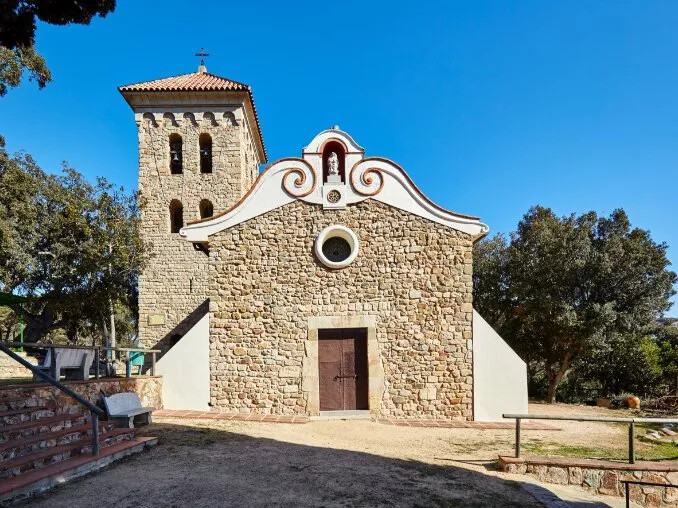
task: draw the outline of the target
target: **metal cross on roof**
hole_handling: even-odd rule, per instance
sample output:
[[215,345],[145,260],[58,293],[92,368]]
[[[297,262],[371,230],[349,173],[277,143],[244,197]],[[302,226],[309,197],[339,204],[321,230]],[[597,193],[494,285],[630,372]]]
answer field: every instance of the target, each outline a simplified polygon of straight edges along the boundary
[[200,52],[196,53],[195,56],[197,56],[201,58],[200,63],[201,66],[205,66],[204,57],[206,57],[210,55],[204,51],[204,48],[201,48]]

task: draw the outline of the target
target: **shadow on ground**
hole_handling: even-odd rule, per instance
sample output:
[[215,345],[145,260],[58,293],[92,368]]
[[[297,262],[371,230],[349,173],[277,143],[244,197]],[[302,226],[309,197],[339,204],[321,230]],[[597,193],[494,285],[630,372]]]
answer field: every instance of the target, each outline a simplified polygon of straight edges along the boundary
[[[119,462],[103,472],[78,480],[32,500],[30,506],[41,507],[68,506],[72,508],[95,506],[99,508],[170,506],[212,507],[217,506],[387,506],[398,507],[471,506],[483,507],[502,506],[543,506],[516,481],[505,480],[457,465],[438,465],[347,450],[296,444],[271,439],[257,438],[238,432],[237,428],[227,430],[202,427],[160,423],[139,433],[159,436],[159,445],[150,451]],[[298,432],[304,433],[304,426],[300,424]]]

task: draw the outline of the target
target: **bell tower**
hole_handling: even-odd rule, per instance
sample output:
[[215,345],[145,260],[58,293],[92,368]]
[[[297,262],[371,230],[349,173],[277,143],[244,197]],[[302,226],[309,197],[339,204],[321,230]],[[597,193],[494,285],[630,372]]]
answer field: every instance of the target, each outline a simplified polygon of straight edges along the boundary
[[207,290],[208,250],[180,239],[179,230],[190,221],[206,218],[235,204],[249,189],[257,177],[259,165],[265,163],[267,159],[251,89],[248,85],[208,73],[202,60],[198,72],[118,87],[119,91],[133,110],[138,131],[139,171],[138,185],[142,200],[142,237],[151,244],[152,258],[139,280],[139,323],[140,343],[143,347],[167,349],[176,344],[208,311]]

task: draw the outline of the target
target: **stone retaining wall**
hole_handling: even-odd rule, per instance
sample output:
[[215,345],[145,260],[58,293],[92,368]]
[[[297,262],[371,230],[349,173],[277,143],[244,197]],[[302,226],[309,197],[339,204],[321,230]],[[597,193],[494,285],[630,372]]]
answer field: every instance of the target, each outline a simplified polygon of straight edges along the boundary
[[[95,404],[98,402],[100,393],[112,394],[122,392],[136,392],[140,397],[142,406],[151,406],[158,409],[162,409],[162,376],[139,376],[128,378],[116,378],[82,381],[66,381],[62,383],[87,400]],[[54,400],[57,404],[57,408],[62,412],[77,412],[83,410],[83,406],[56,388],[48,384],[36,384],[34,385],[13,385],[0,388],[3,393],[13,390],[24,393],[26,389],[33,389],[37,398],[41,400]]]
[[[32,377],[31,372],[16,361],[4,353],[0,353],[0,379],[23,378],[28,378]],[[33,365],[37,365],[38,361],[34,358],[26,355],[26,353],[21,352],[17,352],[18,355]]]
[[[626,464],[617,462],[583,459],[533,458],[499,457],[499,466],[502,471],[510,473],[527,474],[536,478],[541,482],[568,485],[577,485],[596,494],[618,496],[625,496],[625,485],[620,481],[629,480],[678,485],[678,462],[638,462],[634,464]],[[631,500],[644,506],[678,506],[678,488],[667,488],[651,486],[630,485],[630,494]]]

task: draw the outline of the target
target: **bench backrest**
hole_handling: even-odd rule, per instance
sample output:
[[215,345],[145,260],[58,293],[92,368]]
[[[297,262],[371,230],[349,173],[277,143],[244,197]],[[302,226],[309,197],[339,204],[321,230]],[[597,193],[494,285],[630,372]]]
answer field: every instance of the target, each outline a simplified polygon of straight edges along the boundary
[[141,408],[141,403],[138,395],[133,392],[125,392],[121,393],[117,393],[107,397],[104,397],[104,401],[108,414],[120,414],[130,410]]
[[89,350],[70,348],[53,348],[58,360],[59,365],[63,368],[69,368],[80,367],[90,359],[90,357],[94,355],[93,351]]
[[52,358],[52,349],[48,347],[46,355],[41,365],[41,366],[45,367],[49,367],[51,366]]

